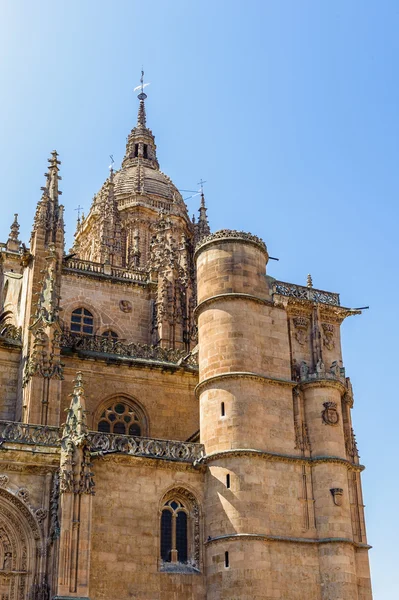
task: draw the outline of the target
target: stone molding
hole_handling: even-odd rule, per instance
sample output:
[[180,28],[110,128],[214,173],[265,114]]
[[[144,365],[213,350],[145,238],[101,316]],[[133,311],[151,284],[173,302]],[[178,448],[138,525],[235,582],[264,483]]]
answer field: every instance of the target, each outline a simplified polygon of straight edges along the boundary
[[357,548],[369,549],[373,548],[370,545],[356,542],[348,538],[309,538],[280,536],[274,536],[266,534],[250,533],[236,533],[232,534],[227,534],[210,538],[204,543],[207,545],[225,541],[239,541],[246,540],[255,541],[278,542],[294,543],[317,544],[333,543],[350,544]]
[[254,245],[264,253],[268,257],[267,247],[264,241],[260,238],[250,233],[233,230],[223,229],[202,238],[195,248],[194,259],[195,260],[203,249],[215,243],[220,243],[237,242]]
[[209,377],[198,383],[194,390],[197,397],[207,386],[219,381],[232,378],[233,379],[254,379],[263,383],[278,386],[287,386],[293,388],[298,385],[297,382],[290,380],[269,377],[258,373],[250,372],[234,371],[220,374]]
[[276,307],[274,303],[270,300],[265,299],[255,296],[251,294],[241,293],[226,293],[212,296],[204,300],[198,304],[194,311],[195,318],[197,318],[204,308],[206,308],[208,305],[218,301],[241,300],[247,300],[272,307],[277,308],[282,308],[280,307]]
[[356,464],[346,459],[335,456],[320,456],[308,457],[282,454],[247,448],[232,449],[217,451],[209,454],[205,454],[198,462],[206,465],[213,461],[228,457],[256,457],[273,462],[295,463],[301,465],[316,465],[326,463],[338,464],[344,466],[350,471],[361,472],[366,468],[362,465]]

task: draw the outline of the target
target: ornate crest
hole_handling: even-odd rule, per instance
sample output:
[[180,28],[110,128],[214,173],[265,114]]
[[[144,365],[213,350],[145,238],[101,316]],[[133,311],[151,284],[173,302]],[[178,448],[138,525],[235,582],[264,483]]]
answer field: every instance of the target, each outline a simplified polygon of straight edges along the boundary
[[295,333],[295,338],[299,344],[303,346],[307,343],[308,339],[307,331],[309,325],[309,321],[306,317],[298,316],[293,319],[293,322],[296,330]]
[[339,414],[337,410],[337,406],[335,402],[329,401],[324,403],[323,402],[324,409],[322,412],[322,418],[325,424],[335,426],[339,423]]
[[323,333],[324,331],[323,343],[326,348],[331,351],[335,348],[334,333],[334,327],[332,324],[328,323],[322,323]]
[[341,488],[331,488],[330,491],[333,497],[333,501],[336,506],[342,506],[343,500],[343,489]]

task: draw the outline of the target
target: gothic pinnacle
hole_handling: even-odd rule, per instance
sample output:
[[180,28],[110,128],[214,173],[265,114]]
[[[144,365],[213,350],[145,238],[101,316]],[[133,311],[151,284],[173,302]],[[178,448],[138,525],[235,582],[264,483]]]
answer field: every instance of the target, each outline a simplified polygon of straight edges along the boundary
[[18,222],[18,213],[14,214],[14,220],[10,228],[10,232],[9,239],[15,242],[19,242],[19,232],[20,226]]
[[307,286],[308,288],[312,288],[313,287],[313,283],[312,278],[310,274],[308,274],[307,277]]

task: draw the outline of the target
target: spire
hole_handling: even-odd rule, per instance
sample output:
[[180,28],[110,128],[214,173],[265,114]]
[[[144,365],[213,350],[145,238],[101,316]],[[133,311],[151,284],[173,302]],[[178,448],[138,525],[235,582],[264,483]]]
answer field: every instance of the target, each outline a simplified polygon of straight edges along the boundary
[[146,116],[145,101],[148,95],[143,91],[150,83],[144,83],[144,70],[141,71],[140,85],[133,89],[141,91],[138,95],[139,102],[137,122],[136,127],[134,127],[128,137],[125,156],[122,163],[122,167],[137,166],[139,160],[143,160],[144,166],[158,170],[159,166],[156,156],[156,149],[155,140],[151,130],[147,127],[146,120]]
[[[140,78],[141,86],[137,86],[142,90],[137,96],[140,101],[138,113],[137,126],[145,128],[146,126],[145,100],[147,96],[144,92],[144,87],[150,84],[144,84],[144,72],[142,69],[141,74],[141,80]],[[137,90],[137,88],[134,89]]]
[[58,159],[58,153],[54,150],[48,160],[49,165],[48,170],[45,174],[46,180],[45,185],[41,188],[42,192],[42,196],[37,206],[34,225],[34,231],[40,228],[45,230],[45,243],[56,242],[56,232],[63,230],[63,208],[59,204],[59,197],[62,193],[58,187],[58,183],[61,178],[59,175],[59,166],[61,163]]
[[20,244],[19,235],[19,231],[20,227],[18,221],[18,214],[14,214],[14,220],[12,224],[11,224],[9,237],[7,243],[7,250],[16,252],[19,248]]
[[308,288],[312,288],[313,286],[312,276],[309,273],[307,276],[307,286]]
[[199,216],[198,221],[196,225],[197,233],[197,241],[201,240],[205,236],[210,234],[210,230],[209,223],[207,215],[207,209],[205,204],[205,200],[203,186],[204,182],[201,178],[200,185],[201,199],[199,211]]

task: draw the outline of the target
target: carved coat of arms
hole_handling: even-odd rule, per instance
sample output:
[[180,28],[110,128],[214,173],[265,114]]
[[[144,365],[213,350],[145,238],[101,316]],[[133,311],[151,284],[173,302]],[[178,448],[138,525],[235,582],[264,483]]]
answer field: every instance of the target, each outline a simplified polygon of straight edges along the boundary
[[343,489],[341,488],[333,488],[330,490],[333,497],[334,504],[337,506],[342,506],[343,500]]
[[338,424],[339,420],[339,414],[337,410],[337,406],[335,402],[330,401],[323,403],[324,409],[322,412],[322,418],[325,424],[334,426]]

